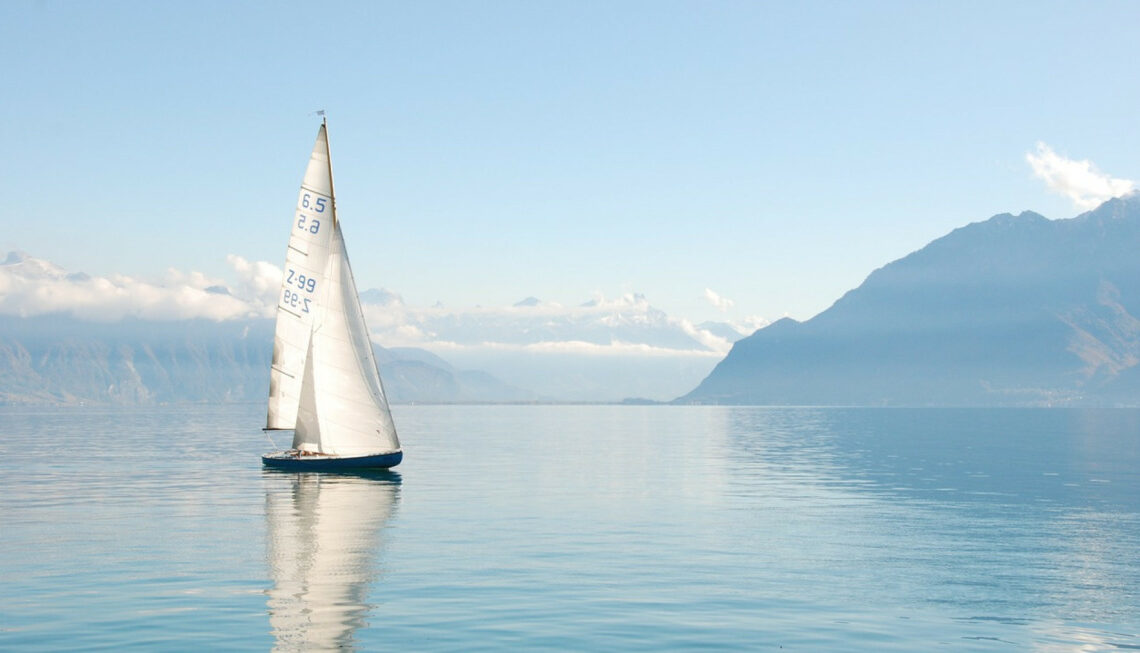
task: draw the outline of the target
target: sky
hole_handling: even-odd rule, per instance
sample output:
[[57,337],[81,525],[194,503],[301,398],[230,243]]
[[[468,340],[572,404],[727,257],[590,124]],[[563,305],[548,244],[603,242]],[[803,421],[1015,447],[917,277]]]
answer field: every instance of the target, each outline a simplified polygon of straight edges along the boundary
[[71,272],[149,280],[234,275],[237,265],[282,264],[299,183],[324,109],[328,115],[338,208],[359,287],[390,289],[414,306],[506,306],[530,296],[571,306],[593,298],[643,294],[653,306],[688,320],[811,318],[880,267],[963,225],[1000,213],[1033,210],[1051,218],[1070,218],[1140,180],[1139,4],[1127,2],[348,2],[13,2],[0,3],[0,143],[0,249],[25,251]]

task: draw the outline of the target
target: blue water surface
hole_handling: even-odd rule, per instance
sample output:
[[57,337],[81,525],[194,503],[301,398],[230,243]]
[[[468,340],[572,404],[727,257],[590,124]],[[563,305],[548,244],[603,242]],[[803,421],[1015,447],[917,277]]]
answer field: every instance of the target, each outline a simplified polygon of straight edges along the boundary
[[359,475],[281,473],[261,468],[259,455],[273,447],[260,432],[262,405],[200,405],[147,408],[0,408],[0,650],[322,650],[625,650],[1108,651],[1140,648],[1140,411],[1122,409],[856,409],[646,406],[397,406],[394,412],[407,456],[394,472]]

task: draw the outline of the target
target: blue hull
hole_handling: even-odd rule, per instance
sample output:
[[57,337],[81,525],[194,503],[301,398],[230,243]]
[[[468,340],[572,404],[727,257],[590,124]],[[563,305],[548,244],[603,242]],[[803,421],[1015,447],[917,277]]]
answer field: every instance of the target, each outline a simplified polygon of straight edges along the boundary
[[368,456],[350,457],[304,456],[289,455],[285,453],[268,454],[262,457],[262,461],[265,466],[294,471],[315,471],[369,469],[384,469],[396,466],[402,461],[402,450],[392,453]]

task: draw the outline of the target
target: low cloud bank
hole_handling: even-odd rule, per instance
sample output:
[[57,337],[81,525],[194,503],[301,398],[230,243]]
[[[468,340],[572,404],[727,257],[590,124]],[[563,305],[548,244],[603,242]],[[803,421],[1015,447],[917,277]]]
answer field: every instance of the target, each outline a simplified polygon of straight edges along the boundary
[[[579,305],[568,306],[529,297],[513,305],[500,307],[416,307],[407,305],[399,294],[382,288],[362,292],[365,313],[374,341],[387,347],[422,347],[442,354],[479,351],[536,355],[715,359],[726,355],[734,341],[767,323],[762,318],[746,318],[740,323],[725,321],[697,325],[654,308],[644,295],[633,293],[608,298],[600,294]],[[70,272],[50,262],[13,251],[0,265],[0,314],[28,317],[47,314],[67,314],[86,321],[112,322],[126,318],[166,321],[201,319],[217,321],[274,317],[282,273],[278,266],[230,254],[226,259],[231,272],[224,278],[214,278],[195,271],[168,270],[161,280],[149,281],[123,275],[94,276]],[[710,290],[705,295],[726,311],[733,303]]]
[[386,346],[415,346],[442,352],[478,349],[536,353],[570,353],[589,356],[652,356],[721,357],[731,349],[733,342],[767,322],[760,318],[747,318],[740,324],[729,322],[695,325],[687,319],[673,317],[652,306],[644,295],[632,293],[613,298],[598,295],[583,304],[570,306],[528,298],[510,306],[461,308],[408,306],[398,294],[383,290],[364,292],[365,315],[376,340]]
[[26,317],[59,313],[90,321],[111,322],[128,317],[164,321],[195,319],[224,320],[271,316],[277,289],[265,290],[280,283],[281,271],[267,264],[249,264],[239,257],[230,257],[237,279],[232,289],[223,279],[210,278],[198,272],[185,272],[169,269],[162,281],[147,281],[123,275],[93,276],[82,273],[70,273],[53,263],[13,251],[0,266],[0,314]]

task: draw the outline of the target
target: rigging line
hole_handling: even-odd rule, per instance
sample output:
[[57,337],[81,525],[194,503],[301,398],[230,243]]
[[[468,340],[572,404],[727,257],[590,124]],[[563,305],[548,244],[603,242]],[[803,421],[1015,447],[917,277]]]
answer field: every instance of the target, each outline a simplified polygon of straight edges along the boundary
[[279,450],[280,448],[270,436],[269,433],[270,431],[267,429],[262,429],[271,445],[274,450]]
[[296,313],[290,310],[279,304],[278,306],[279,310],[281,310],[300,319],[303,317],[300,313]]
[[[331,199],[332,195],[327,195],[320,191],[310,187],[302,183],[301,188],[321,197],[328,199]],[[309,212],[312,213],[312,211]]]

